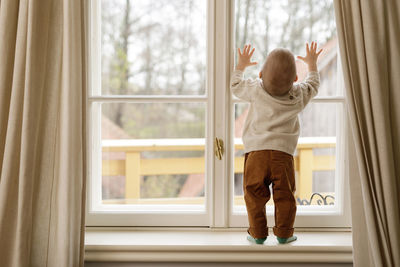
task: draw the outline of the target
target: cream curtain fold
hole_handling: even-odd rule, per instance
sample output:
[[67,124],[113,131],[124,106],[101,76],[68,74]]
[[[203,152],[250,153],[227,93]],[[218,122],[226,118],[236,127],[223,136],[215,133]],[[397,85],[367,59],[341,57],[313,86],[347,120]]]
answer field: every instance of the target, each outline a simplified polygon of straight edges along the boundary
[[341,57],[343,67],[350,118],[358,167],[359,177],[350,177],[350,184],[352,195],[352,211],[354,262],[355,266],[369,266],[382,267],[400,266],[400,102],[400,2],[396,0],[335,0],[335,8]]
[[0,5],[0,191],[0,266],[8,267],[31,266],[83,266],[85,182],[85,105],[84,24],[84,1],[72,0],[1,0]]

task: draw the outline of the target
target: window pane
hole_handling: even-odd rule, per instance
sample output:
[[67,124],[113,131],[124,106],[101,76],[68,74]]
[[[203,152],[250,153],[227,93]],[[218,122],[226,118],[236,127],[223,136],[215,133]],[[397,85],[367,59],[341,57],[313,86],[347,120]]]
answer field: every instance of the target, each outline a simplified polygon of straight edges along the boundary
[[[247,68],[247,74],[257,78],[262,66],[269,51],[277,47],[283,47],[291,50],[296,55],[305,55],[305,42],[317,41],[320,47],[323,51],[319,58],[318,65],[321,78],[321,85],[319,96],[327,96],[342,95],[342,89],[337,87],[337,56],[338,46],[333,4],[333,0],[285,0],[281,1],[265,0],[236,0],[235,43],[236,47],[241,47],[245,44],[251,43],[256,49],[253,59],[259,63],[256,67]],[[306,77],[307,67],[302,61],[297,60],[296,62],[299,81],[302,81]]]
[[204,152],[205,136],[205,103],[179,103],[119,104],[108,103],[102,105],[102,116],[101,120],[102,128],[102,204],[130,204],[151,205],[200,205],[204,207],[204,188],[205,180],[204,176],[205,162]]
[[107,95],[196,95],[205,94],[206,60],[206,0],[101,0],[102,23],[101,30],[102,84],[101,93]]
[[[310,103],[300,115],[301,133],[295,155],[296,185],[296,197],[298,205],[333,205],[335,202],[336,178],[335,167],[336,169],[336,141],[337,123],[338,113],[342,108],[341,104],[331,103]],[[245,103],[237,103],[235,106],[235,124],[234,187],[234,205],[239,206],[244,205],[243,192],[242,187],[243,183],[242,179],[244,159],[242,141],[241,139],[244,122],[247,115],[249,104]],[[267,205],[273,205],[272,198]]]
[[342,109],[342,104],[338,103],[310,103],[300,115],[300,125],[301,129],[299,142],[296,153],[296,197],[299,205],[333,205],[335,202],[336,170],[336,137],[338,130],[338,118],[342,118],[339,113]]
[[[234,147],[235,145],[234,154],[234,205],[237,206],[237,205],[241,206],[245,205],[243,195],[243,178],[244,156],[244,149],[242,139],[242,133],[245,121],[247,116],[249,105],[248,103],[236,103],[234,110],[235,114],[234,116],[235,120],[234,137]],[[269,201],[268,205],[272,203]]]

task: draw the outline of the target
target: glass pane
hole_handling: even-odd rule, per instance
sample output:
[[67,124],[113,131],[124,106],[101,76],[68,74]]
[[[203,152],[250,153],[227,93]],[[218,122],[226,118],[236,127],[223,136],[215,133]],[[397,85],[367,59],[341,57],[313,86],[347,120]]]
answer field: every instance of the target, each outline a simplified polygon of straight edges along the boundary
[[102,84],[101,93],[105,95],[194,95],[205,94],[206,60],[206,0],[101,0],[101,34]]
[[103,103],[102,108],[101,126],[102,144],[102,204],[178,205],[200,205],[204,207],[205,161],[204,153],[205,135],[205,103],[175,103],[123,104]]
[[[341,104],[331,103],[310,103],[300,115],[301,132],[295,156],[296,183],[296,197],[298,205],[333,205],[335,201],[336,176],[335,172],[336,164],[336,138],[338,113],[342,108]],[[242,133],[244,122],[248,112],[249,104],[245,103],[237,103],[235,106],[235,127],[234,194],[234,205],[239,206],[244,205],[243,192],[242,187],[243,183],[242,179],[244,159],[242,140]],[[272,197],[267,205],[273,205]]]
[[234,206],[238,205],[241,206],[245,205],[243,194],[243,178],[244,156],[244,149],[242,139],[242,132],[247,115],[248,111],[249,105],[248,103],[237,103],[234,108],[235,114],[234,119],[235,117],[234,140],[234,147],[235,145],[234,154]]
[[299,205],[332,205],[335,203],[336,167],[336,138],[339,113],[342,108],[342,104],[330,103],[310,103],[300,115],[300,128],[301,128],[299,141],[296,152],[296,197]]
[[[257,66],[249,68],[246,71],[249,76],[257,77],[268,52],[278,47],[283,47],[291,50],[296,55],[305,55],[305,42],[317,41],[323,51],[319,57],[318,65],[321,78],[321,85],[319,96],[326,96],[343,95],[342,89],[337,87],[337,60],[338,44],[333,5],[333,0],[285,0],[281,1],[267,0],[236,0],[235,47],[243,47],[244,44],[252,44],[256,49],[253,59],[259,63]],[[306,65],[302,61],[298,60],[296,62],[299,81],[302,81],[306,77],[307,69]]]

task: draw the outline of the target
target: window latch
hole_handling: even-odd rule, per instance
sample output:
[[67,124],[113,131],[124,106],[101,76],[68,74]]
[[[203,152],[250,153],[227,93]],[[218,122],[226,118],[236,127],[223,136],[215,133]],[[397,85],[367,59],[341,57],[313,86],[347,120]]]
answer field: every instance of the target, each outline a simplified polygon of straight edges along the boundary
[[220,160],[222,160],[222,157],[224,153],[224,147],[223,140],[221,139],[215,138],[215,153],[216,157]]

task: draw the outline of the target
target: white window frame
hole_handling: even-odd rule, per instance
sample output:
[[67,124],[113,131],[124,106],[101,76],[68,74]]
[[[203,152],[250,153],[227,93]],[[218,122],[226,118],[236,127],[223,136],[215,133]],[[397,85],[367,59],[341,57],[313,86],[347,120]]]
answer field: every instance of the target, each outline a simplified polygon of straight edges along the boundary
[[[210,181],[213,169],[213,116],[213,107],[214,99],[211,89],[213,79],[209,76],[213,71],[212,66],[213,50],[208,47],[213,47],[214,35],[210,14],[214,14],[211,0],[207,0],[207,67],[207,89],[205,95],[191,96],[105,96],[101,95],[101,19],[101,0],[90,0],[88,11],[88,47],[88,90],[87,94],[88,142],[88,175],[86,221],[86,226],[210,226],[210,214],[212,199],[212,186]],[[205,104],[207,125],[205,136],[206,144],[205,153],[206,169],[205,178],[206,189],[205,210],[193,210],[187,205],[174,207],[173,211],[167,212],[160,207],[160,209],[150,211],[144,210],[129,211],[126,204],[124,208],[119,207],[118,210],[108,210],[97,205],[101,199],[101,180],[97,178],[101,177],[101,151],[100,124],[99,103],[116,103],[114,102],[129,103],[186,103],[193,102]]]
[[[87,195],[86,226],[190,226],[218,228],[237,227],[247,227],[247,214],[233,211],[233,154],[231,150],[233,146],[233,109],[238,100],[232,99],[229,86],[230,74],[233,69],[235,48],[234,39],[234,0],[207,0],[207,89],[205,95],[197,96],[102,96],[93,94],[94,89],[100,90],[101,60],[100,34],[101,24],[101,13],[100,0],[90,0],[88,11],[88,63],[87,124],[88,134],[87,138],[88,150],[88,174]],[[101,157],[100,144],[92,141],[100,141],[100,121],[94,119],[100,117],[95,106],[100,102],[106,103],[115,102],[144,103],[154,102],[175,103],[198,102],[206,103],[206,147],[205,151],[206,163],[205,183],[206,187],[205,212],[185,211],[163,212],[95,211],[96,200],[93,193],[93,187],[99,188],[98,180],[92,178],[101,176],[99,164]],[[317,103],[342,103],[343,107],[340,116],[344,122],[339,125],[342,135],[338,136],[337,156],[341,161],[337,160],[336,177],[343,174],[344,179],[336,179],[336,190],[339,194],[334,198],[342,200],[335,211],[322,212],[317,215],[298,208],[295,227],[350,227],[350,208],[343,203],[349,203],[349,193],[346,185],[349,171],[347,153],[349,131],[347,125],[345,102],[345,97],[318,97],[311,101]],[[214,156],[214,140],[216,136],[225,142],[225,153],[221,161]],[[269,224],[274,221],[269,210],[268,217]],[[93,160],[94,154],[98,158]]]

